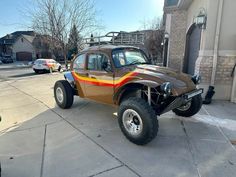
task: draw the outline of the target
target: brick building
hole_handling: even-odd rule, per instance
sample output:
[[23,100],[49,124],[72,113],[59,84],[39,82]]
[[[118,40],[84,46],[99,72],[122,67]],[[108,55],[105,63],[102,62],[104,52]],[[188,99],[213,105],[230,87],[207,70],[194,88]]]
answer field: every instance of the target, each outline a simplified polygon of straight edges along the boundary
[[236,103],[236,79],[231,75],[236,62],[236,23],[234,19],[236,18],[236,13],[235,9],[236,5],[236,0],[165,0],[164,13],[165,41],[165,59],[167,66],[171,67],[189,74],[195,74],[199,73],[202,77],[202,82],[200,86],[206,91],[210,85],[215,87],[216,94],[215,94],[214,99],[230,100]]

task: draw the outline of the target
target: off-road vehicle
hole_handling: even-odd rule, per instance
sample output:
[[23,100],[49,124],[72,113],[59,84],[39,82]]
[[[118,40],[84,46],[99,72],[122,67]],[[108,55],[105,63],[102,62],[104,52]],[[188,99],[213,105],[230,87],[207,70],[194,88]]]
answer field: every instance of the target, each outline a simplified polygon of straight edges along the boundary
[[134,47],[107,45],[96,46],[90,47],[75,57],[71,64],[70,71],[64,73],[65,80],[60,80],[55,83],[54,90],[55,99],[58,106],[64,109],[70,108],[73,104],[74,96],[79,96],[82,98],[86,98],[118,107],[118,123],[124,135],[132,142],[139,145],[146,144],[156,137],[159,128],[157,116],[172,110],[176,114],[180,116],[189,117],[197,113],[200,109],[202,105],[202,100],[201,96],[203,89],[197,89],[196,86],[199,82],[200,78],[198,75],[192,76],[164,67],[160,67],[155,65],[151,65],[147,57],[143,51],[138,48]]

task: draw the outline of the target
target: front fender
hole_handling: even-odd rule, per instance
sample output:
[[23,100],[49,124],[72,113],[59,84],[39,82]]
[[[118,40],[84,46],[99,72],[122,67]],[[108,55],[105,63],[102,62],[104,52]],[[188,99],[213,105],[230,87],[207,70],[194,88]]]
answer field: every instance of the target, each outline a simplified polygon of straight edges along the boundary
[[141,86],[145,86],[153,88],[158,87],[160,84],[156,82],[148,80],[134,80],[136,81],[132,81],[127,83],[121,87],[119,88],[118,89],[115,93],[113,97],[113,101],[115,104],[119,104],[120,100],[120,97],[121,99],[123,93],[124,93],[126,89],[138,89],[143,87]]
[[160,84],[154,81],[148,80],[135,80],[137,81],[133,81],[132,83],[136,83],[140,84],[153,88],[158,87]]

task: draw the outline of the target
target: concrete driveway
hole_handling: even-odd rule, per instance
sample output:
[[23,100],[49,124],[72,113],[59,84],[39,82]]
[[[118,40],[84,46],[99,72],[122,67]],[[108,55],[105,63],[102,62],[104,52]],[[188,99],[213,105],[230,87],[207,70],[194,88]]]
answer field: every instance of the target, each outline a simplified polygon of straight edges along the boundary
[[73,107],[67,110],[62,110],[55,105],[53,94],[53,86],[56,80],[63,79],[62,73],[52,73],[54,74],[37,75],[32,77],[19,79],[13,78],[9,80],[0,82],[0,114],[1,118],[0,127],[0,160],[2,164],[2,177],[87,177],[91,176],[102,177],[135,177],[139,176],[148,177],[171,177],[175,176],[180,177],[234,177],[236,173],[236,149],[234,145],[236,138],[236,105],[226,102],[214,102],[212,105],[203,107],[199,114],[193,117],[188,119],[176,116],[171,112],[164,115],[159,118],[160,128],[158,135],[152,142],[145,146],[138,146],[129,142],[120,131],[115,114],[117,110],[111,107],[86,100],[76,98]]

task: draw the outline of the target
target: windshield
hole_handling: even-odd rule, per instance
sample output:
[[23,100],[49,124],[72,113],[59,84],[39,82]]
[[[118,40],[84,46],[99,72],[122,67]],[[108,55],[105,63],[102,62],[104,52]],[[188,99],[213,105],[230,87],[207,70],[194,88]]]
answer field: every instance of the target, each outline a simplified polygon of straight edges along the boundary
[[125,49],[127,50],[119,50],[113,51],[112,56],[115,67],[119,68],[120,67],[132,65],[141,64],[146,64],[149,62],[144,54],[144,53],[139,50],[127,49],[129,50]]

